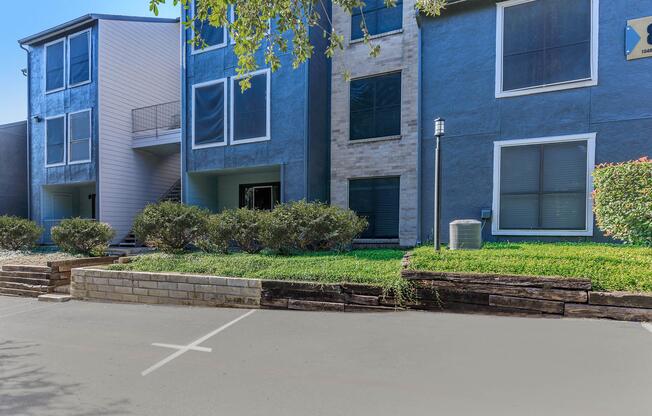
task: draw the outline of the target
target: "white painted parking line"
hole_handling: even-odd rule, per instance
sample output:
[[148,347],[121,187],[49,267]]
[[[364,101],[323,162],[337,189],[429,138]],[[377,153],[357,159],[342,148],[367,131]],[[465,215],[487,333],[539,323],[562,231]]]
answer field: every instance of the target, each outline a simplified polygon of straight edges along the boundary
[[191,347],[178,345],[170,344],[157,343],[153,343],[152,346],[155,346],[165,348],[175,349],[179,350],[184,349],[188,349],[193,351],[204,352],[212,352],[212,348],[202,347]]
[[[207,340],[228,328],[243,319],[253,314],[256,310],[251,310],[244,314],[224,325],[198,339],[185,346],[178,346],[182,347],[167,357],[145,370],[141,374],[142,376],[146,376],[159,368],[175,359],[189,351],[195,350],[201,344]],[[172,346],[172,344],[168,344],[166,345]]]
[[649,331],[652,332],[652,323],[642,323],[643,328],[644,328]]
[[9,317],[33,311],[41,310],[54,307],[54,305],[49,305],[47,306],[46,306],[21,310],[3,315],[0,315],[0,319]]

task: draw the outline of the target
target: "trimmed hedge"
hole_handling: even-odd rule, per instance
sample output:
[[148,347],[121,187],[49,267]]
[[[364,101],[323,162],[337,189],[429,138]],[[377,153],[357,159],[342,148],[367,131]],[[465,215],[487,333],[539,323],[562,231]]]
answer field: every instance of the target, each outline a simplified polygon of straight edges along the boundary
[[111,241],[115,236],[115,231],[108,224],[89,219],[80,218],[64,219],[59,225],[52,227],[51,234],[53,242],[58,245],[60,249],[68,253],[95,256],[101,256],[105,254]]
[[606,235],[628,243],[652,246],[652,160],[645,157],[638,160],[615,164],[605,164],[597,166],[594,172],[594,210],[598,226]]
[[0,248],[7,250],[28,250],[34,247],[42,234],[43,228],[39,226],[34,222],[23,218],[5,215],[0,217]]

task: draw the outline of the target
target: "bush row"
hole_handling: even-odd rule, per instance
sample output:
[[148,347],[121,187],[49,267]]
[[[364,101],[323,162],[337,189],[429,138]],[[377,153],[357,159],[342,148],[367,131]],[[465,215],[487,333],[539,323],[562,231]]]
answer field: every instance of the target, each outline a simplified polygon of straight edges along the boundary
[[210,214],[207,210],[171,202],[165,202],[148,206],[135,220],[134,230],[138,240],[165,252],[180,252],[193,245],[204,251],[211,252],[227,253],[232,245],[245,252],[254,253],[267,249],[284,255],[297,251],[338,250],[345,249],[367,226],[366,220],[358,217],[353,211],[323,204],[300,201],[280,205],[271,211],[240,209],[226,210],[218,214]]

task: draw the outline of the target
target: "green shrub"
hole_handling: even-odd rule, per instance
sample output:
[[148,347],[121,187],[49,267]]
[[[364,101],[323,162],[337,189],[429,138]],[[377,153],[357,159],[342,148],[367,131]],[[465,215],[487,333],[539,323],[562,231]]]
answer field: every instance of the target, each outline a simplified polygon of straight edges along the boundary
[[108,224],[89,219],[76,218],[62,220],[59,225],[52,227],[51,231],[52,239],[59,247],[62,250],[69,253],[96,256],[104,255],[111,241],[115,235],[115,231]]
[[285,254],[295,251],[341,250],[349,246],[352,242],[367,226],[367,221],[359,217],[351,210],[319,203],[311,203],[304,201],[299,201],[280,205],[269,214],[261,236],[264,247]]
[[234,235],[238,226],[236,216],[230,211],[225,211],[221,213],[212,215],[208,219],[204,235],[199,236],[195,243],[197,247],[206,252],[213,253],[228,253],[229,245],[234,239]]
[[39,227],[35,222],[25,219],[17,217],[4,215],[6,216],[0,216],[0,248],[7,250],[28,250],[35,246],[43,231],[42,227]]
[[241,250],[248,253],[258,253],[263,247],[261,243],[261,234],[270,212],[258,210],[253,210],[245,208],[231,210],[227,210],[222,213],[224,223],[232,225],[232,239]]
[[652,245],[652,160],[644,157],[636,161],[614,164],[599,165],[594,172],[594,210],[599,228],[608,236],[633,244]]
[[134,222],[134,232],[139,241],[165,252],[172,253],[181,252],[189,245],[205,235],[209,216],[209,212],[197,207],[169,201],[148,205],[136,218]]

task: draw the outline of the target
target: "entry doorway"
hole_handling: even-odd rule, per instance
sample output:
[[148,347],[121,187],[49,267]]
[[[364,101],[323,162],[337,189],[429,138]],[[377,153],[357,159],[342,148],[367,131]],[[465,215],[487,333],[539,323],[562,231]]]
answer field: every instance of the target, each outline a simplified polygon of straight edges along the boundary
[[270,183],[248,184],[241,184],[239,188],[239,204],[240,208],[246,208],[270,211],[277,205],[280,203],[280,182],[272,182]]

